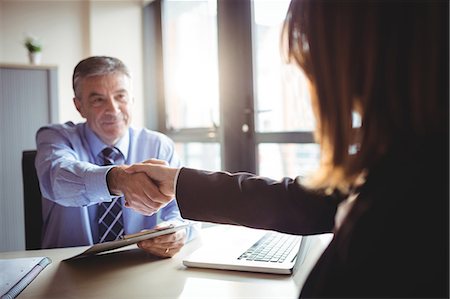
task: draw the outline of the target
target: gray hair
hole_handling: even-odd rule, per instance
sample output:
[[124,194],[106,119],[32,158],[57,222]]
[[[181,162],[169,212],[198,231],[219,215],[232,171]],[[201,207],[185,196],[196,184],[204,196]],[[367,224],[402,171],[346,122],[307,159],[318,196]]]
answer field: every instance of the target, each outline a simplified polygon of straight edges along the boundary
[[85,78],[93,76],[104,75],[115,73],[121,73],[131,78],[131,74],[128,68],[122,61],[118,59],[113,57],[103,56],[92,56],[80,61],[76,66],[74,70],[72,81],[75,97],[80,98],[79,91],[80,86],[80,81]]

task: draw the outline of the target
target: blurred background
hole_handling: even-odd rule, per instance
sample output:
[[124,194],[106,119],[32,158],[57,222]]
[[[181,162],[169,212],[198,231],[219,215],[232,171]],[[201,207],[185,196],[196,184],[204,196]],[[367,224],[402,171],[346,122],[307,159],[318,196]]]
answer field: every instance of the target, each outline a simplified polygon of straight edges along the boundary
[[[24,249],[23,202],[20,161],[22,150],[35,148],[34,135],[38,127],[51,122],[82,121],[72,103],[73,93],[71,84],[73,68],[83,58],[94,55],[116,56],[129,66],[133,75],[135,96],[133,126],[143,126],[165,133],[173,139],[183,164],[187,166],[212,170],[247,171],[274,178],[304,176],[318,167],[319,149],[313,139],[314,121],[310,105],[307,81],[300,70],[284,62],[280,45],[280,33],[289,3],[288,0],[131,0],[124,1],[75,0],[0,0],[0,82],[1,86],[0,153],[2,170],[0,190],[0,251]],[[42,43],[42,57],[39,63],[31,64],[24,43],[26,36],[33,36]],[[35,79],[17,86],[16,70]],[[45,73],[44,79],[36,79],[38,70]],[[43,96],[43,102],[37,101],[38,95]],[[32,85],[34,90],[25,92]]]

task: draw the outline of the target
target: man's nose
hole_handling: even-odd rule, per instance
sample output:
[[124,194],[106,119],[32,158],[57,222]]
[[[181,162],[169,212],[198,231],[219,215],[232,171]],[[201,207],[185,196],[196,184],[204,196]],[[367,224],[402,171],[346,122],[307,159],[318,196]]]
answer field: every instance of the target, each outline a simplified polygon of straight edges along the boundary
[[108,111],[118,112],[120,111],[119,107],[119,103],[111,96],[110,98],[109,96],[106,102],[106,107]]

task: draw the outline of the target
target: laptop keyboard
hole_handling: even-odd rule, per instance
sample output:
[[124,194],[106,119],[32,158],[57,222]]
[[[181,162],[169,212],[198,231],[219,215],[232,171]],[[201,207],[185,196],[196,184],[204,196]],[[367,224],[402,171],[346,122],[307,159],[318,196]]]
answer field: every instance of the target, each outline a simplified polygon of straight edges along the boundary
[[268,232],[260,239],[242,254],[238,259],[241,260],[257,261],[266,262],[280,263],[284,262],[287,257],[292,250],[299,241],[299,237],[292,235],[288,235],[272,232]]

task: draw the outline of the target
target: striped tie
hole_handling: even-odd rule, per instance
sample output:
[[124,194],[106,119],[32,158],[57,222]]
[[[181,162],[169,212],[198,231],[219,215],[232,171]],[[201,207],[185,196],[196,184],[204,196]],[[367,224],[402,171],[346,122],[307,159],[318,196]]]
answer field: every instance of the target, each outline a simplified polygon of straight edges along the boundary
[[[109,202],[105,202],[99,203],[98,210],[97,215],[98,213],[99,243],[116,240],[124,233],[123,224],[121,198],[116,198]],[[113,165],[115,159],[119,154],[115,148],[108,147],[102,150],[103,165]]]

